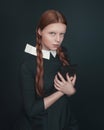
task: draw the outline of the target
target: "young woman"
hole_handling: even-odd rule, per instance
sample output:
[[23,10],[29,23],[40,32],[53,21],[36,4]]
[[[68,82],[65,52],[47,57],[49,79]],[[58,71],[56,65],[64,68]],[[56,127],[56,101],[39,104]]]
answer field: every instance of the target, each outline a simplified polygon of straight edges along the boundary
[[21,127],[21,128],[17,130],[78,130],[77,123],[75,119],[72,116],[70,109],[69,99],[71,95],[73,95],[76,91],[74,86],[76,81],[76,75],[70,77],[70,75],[66,74],[66,79],[64,79],[62,75],[58,72],[61,66],[70,65],[70,63],[66,56],[66,49],[65,52],[63,48],[61,45],[63,41],[67,26],[67,22],[64,16],[61,12],[54,10],[46,10],[42,15],[36,29],[36,46],[32,46],[29,44],[27,44],[25,49],[26,57],[25,61],[22,63],[21,68],[21,83],[23,91],[24,108],[25,112],[24,115],[24,120],[22,120]]

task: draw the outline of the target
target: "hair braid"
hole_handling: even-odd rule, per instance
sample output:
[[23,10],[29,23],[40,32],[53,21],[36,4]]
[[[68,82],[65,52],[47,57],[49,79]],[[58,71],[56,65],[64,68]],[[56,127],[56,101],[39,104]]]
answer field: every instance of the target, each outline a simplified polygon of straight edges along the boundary
[[63,51],[62,47],[59,47],[57,51],[57,53],[61,62],[62,62],[63,66],[68,65],[69,65],[69,62],[66,56],[65,55],[64,51]]
[[[61,12],[54,10],[47,10],[47,11],[43,13],[38,23],[36,30],[36,41],[37,57],[37,61],[36,76],[36,80],[35,78],[36,84],[36,91],[39,96],[43,96],[44,92],[43,85],[44,84],[43,81],[43,76],[44,72],[43,63],[42,48],[42,44],[41,42],[42,38],[39,34],[39,28],[42,31],[45,27],[51,24],[56,23],[61,23],[66,25],[67,27],[67,22],[65,17]],[[61,46],[58,50],[58,55],[63,64],[63,65],[67,65],[69,64],[67,59],[63,51],[62,50]]]
[[42,51],[42,46],[40,42],[40,37],[37,33],[37,42],[36,46],[37,52],[37,66],[36,71],[37,69],[36,80],[36,91],[38,95],[42,96],[43,94],[43,72],[44,74],[43,65]]

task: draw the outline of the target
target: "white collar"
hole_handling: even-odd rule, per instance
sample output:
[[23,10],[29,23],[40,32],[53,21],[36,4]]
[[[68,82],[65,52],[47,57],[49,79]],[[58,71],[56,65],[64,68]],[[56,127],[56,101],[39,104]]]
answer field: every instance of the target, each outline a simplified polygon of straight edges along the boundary
[[[32,46],[33,45],[26,44],[25,50],[23,50],[27,53],[37,56],[36,47]],[[56,56],[56,51],[49,50],[51,51],[46,50],[42,50],[43,58],[48,59],[50,59],[50,52],[55,59]]]

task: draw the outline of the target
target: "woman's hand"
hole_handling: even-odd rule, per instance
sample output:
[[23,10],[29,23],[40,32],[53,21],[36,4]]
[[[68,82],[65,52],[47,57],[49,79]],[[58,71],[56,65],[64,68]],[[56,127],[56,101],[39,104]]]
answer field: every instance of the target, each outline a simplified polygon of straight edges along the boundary
[[[69,96],[74,94],[76,91],[76,89],[74,87],[76,80],[76,75],[72,76],[74,77],[69,77],[68,73],[67,75],[66,73],[66,80],[64,79],[62,75],[58,72],[58,77],[56,74],[54,81],[54,86],[56,89]],[[58,78],[59,76],[60,80]]]

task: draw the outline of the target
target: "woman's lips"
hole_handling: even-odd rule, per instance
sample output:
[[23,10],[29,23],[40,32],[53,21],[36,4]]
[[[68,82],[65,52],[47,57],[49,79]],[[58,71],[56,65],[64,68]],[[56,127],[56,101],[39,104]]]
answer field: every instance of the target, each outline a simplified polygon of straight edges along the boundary
[[53,47],[57,48],[61,45],[58,44],[53,44]]

